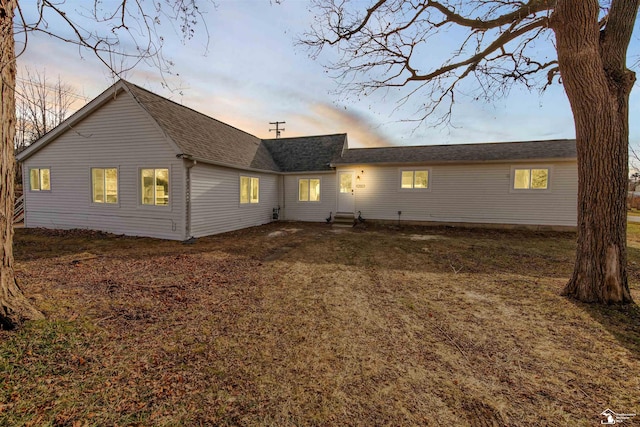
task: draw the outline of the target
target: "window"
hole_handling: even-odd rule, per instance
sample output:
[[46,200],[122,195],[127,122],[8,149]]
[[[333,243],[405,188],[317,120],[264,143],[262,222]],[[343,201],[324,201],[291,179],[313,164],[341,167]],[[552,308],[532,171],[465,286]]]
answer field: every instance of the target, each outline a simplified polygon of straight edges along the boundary
[[30,191],[50,191],[50,169],[46,168],[41,169],[33,168],[29,170],[30,176]]
[[299,196],[298,200],[301,202],[316,202],[320,201],[320,179],[299,179]]
[[513,175],[513,189],[518,190],[526,189],[533,190],[544,190],[548,189],[549,181],[549,168],[515,168]]
[[118,172],[116,168],[91,168],[92,184],[92,199],[93,203],[105,203],[114,204],[118,203]]
[[429,170],[403,170],[401,173],[401,189],[427,189],[429,186]]
[[142,205],[168,206],[169,202],[169,169],[141,169],[141,181]]
[[353,193],[353,177],[352,173],[348,172],[342,172],[339,174],[340,178],[339,189],[340,193]]
[[240,203],[245,204],[252,203],[250,204],[259,203],[259,178],[242,176],[240,178]]

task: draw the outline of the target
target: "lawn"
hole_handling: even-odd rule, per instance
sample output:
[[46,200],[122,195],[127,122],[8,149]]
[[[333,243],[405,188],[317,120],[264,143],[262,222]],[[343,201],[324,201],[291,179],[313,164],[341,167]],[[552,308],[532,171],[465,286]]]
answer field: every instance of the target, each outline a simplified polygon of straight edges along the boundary
[[[431,425],[480,426],[600,425],[600,413],[607,408],[619,413],[640,413],[640,310],[636,307],[600,307],[575,303],[558,295],[573,269],[574,233],[373,226],[337,230],[323,224],[275,223],[266,226],[200,239],[191,244],[77,231],[17,230],[15,247],[17,276],[21,287],[48,318],[13,332],[0,331],[0,426],[152,426],[244,425],[257,426]],[[640,225],[629,224],[629,274],[633,298],[640,302]],[[640,425],[640,416],[621,425]]]

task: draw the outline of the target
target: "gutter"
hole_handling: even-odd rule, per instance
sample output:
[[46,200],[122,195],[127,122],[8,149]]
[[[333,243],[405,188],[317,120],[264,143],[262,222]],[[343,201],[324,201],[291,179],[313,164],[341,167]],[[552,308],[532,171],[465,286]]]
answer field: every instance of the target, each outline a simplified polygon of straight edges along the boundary
[[[176,157],[214,166],[218,166],[238,170],[263,173],[282,175],[318,174],[328,174],[335,173],[335,170],[307,171],[301,171],[287,172],[265,169],[246,167],[221,162],[217,162],[190,155],[186,153],[181,153],[176,155]],[[333,167],[330,163],[328,167]]]
[[253,168],[249,167],[244,167],[236,165],[221,162],[217,162],[197,157],[184,153],[180,153],[175,156],[179,158],[183,158],[194,161],[215,166],[219,166],[228,168],[233,169],[241,170],[274,174],[280,174],[283,172],[266,169]]

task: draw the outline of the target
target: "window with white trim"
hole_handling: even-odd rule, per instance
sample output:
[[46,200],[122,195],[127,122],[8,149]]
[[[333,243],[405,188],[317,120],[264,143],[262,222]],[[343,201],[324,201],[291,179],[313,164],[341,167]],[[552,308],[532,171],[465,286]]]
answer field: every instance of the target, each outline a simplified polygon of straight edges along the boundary
[[29,170],[30,184],[30,191],[51,191],[50,176],[50,168],[32,168]]
[[429,189],[429,170],[425,169],[420,170],[401,170],[401,189]]
[[550,172],[549,168],[540,167],[542,168],[513,168],[513,179],[512,188],[515,190],[547,190],[549,187],[549,182]]
[[166,206],[169,204],[169,169],[163,168],[153,169],[141,169],[141,205]]
[[316,178],[302,178],[298,180],[299,196],[298,201],[303,202],[320,202],[320,179]]
[[254,177],[242,176],[240,178],[240,204],[255,204],[259,203],[259,178]]
[[118,204],[118,172],[117,168],[91,168],[92,190],[92,202],[97,203]]

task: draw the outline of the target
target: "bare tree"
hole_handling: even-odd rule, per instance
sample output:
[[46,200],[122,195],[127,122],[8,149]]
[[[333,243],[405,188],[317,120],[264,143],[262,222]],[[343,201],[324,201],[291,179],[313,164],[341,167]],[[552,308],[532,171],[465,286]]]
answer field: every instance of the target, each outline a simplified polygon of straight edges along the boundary
[[629,148],[629,156],[630,174],[634,174],[638,175],[638,173],[640,170],[640,152],[638,147],[634,148],[630,143]]
[[[13,241],[14,177],[15,169],[14,146],[16,127],[16,39],[20,40],[23,50],[29,46],[29,33],[41,32],[61,41],[76,45],[80,53],[89,52],[97,57],[108,69],[117,74],[133,67],[142,61],[152,62],[162,73],[170,70],[171,62],[162,55],[163,38],[159,30],[162,23],[177,23],[184,39],[192,38],[201,14],[196,0],[159,0],[153,1],[135,0],[111,2],[94,1],[74,8],[61,1],[40,0],[22,3],[17,0],[1,0],[0,5],[0,90],[2,94],[1,112],[2,138],[0,150],[0,256],[2,263],[0,267],[0,327],[13,328],[25,320],[42,318],[42,314],[35,309],[23,295],[15,279],[13,263]],[[21,7],[35,7],[38,13],[35,22],[26,22]],[[49,25],[50,20],[65,23],[67,28]]]
[[15,145],[18,153],[65,120],[69,114],[71,106],[77,99],[82,98],[77,95],[71,85],[63,84],[59,76],[56,82],[51,82],[47,77],[45,71],[33,71],[26,67],[23,76],[16,78],[16,132]]
[[[364,9],[363,3],[346,0],[315,0],[316,22],[302,40],[317,53],[328,46],[335,46],[343,56],[330,66],[350,82],[352,89],[365,94],[382,88],[406,87],[408,97],[419,97],[423,106],[421,120],[436,113],[444,123],[449,119],[461,82],[472,80],[478,89],[478,97],[492,98],[507,93],[512,84],[521,83],[528,87],[545,86],[559,80],[565,88],[574,116],[578,157],[578,230],[576,258],[573,275],[562,293],[583,302],[632,303],[626,273],[626,195],[628,172],[629,96],[636,76],[626,65],[628,47],[637,17],[640,0],[374,0]],[[449,57],[437,59],[435,68],[428,47],[437,45],[438,36],[460,36],[459,46]],[[544,58],[544,43],[555,49],[555,56]]]
[[[77,100],[84,98],[76,94],[72,86],[63,83],[59,76],[56,82],[51,82],[47,77],[45,71],[33,71],[27,67],[24,71],[23,75],[16,78],[16,119],[15,152],[19,153],[49,131],[61,123],[68,117],[72,104]],[[17,184],[21,184],[22,176],[21,164],[16,164],[15,176]]]

